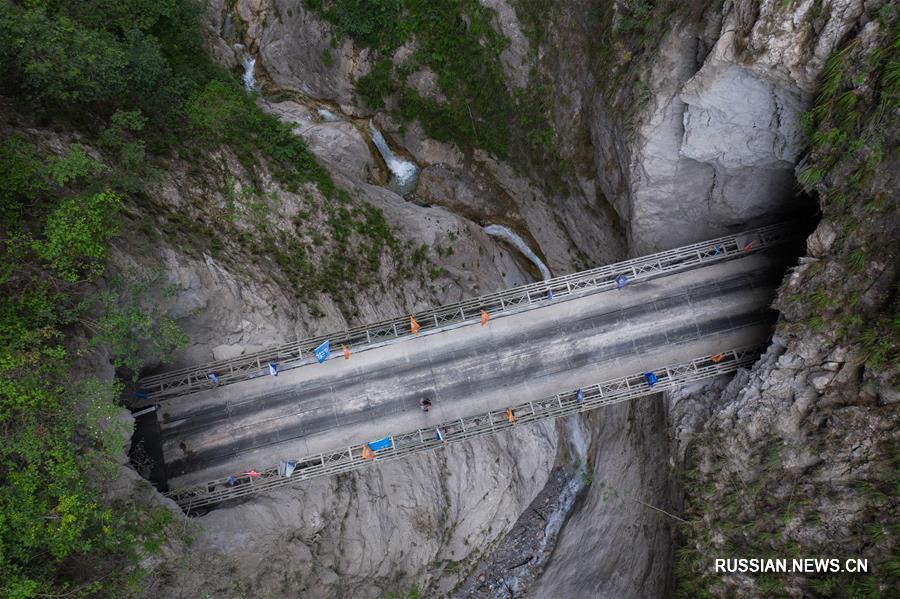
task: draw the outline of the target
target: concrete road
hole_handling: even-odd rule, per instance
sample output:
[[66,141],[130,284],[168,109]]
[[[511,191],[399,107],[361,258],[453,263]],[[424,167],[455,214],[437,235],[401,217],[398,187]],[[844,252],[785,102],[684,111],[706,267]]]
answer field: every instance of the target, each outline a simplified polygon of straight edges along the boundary
[[[771,313],[768,308],[784,268],[774,256],[752,255],[745,258],[628,286],[619,291],[593,294],[565,301],[551,302],[544,308],[493,317],[485,328],[476,323],[398,341],[353,354],[348,362],[338,354],[323,364],[312,364],[282,373],[277,377],[264,377],[163,402],[158,413],[170,487],[178,488],[237,472],[271,466],[282,459],[292,459],[507,406],[577,388],[638,371],[645,371],[731,348],[763,342],[770,331]],[[417,406],[422,397],[430,398],[434,407],[426,415]]]

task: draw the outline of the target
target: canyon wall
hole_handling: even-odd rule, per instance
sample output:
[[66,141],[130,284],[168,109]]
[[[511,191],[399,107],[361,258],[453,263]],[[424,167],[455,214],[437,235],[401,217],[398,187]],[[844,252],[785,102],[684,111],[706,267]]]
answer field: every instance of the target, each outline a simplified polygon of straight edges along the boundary
[[[523,237],[556,275],[769,222],[808,206],[799,201],[795,172],[807,143],[799,123],[813,101],[826,59],[875,18],[884,2],[841,1],[692,3],[655,10],[650,2],[595,4],[573,0],[535,9],[529,2],[481,2],[496,12],[491,24],[508,42],[498,55],[508,89],[537,96],[552,133],[540,148],[500,157],[484,149],[428,137],[422,122],[403,120],[396,90],[376,110],[360,99],[356,87],[384,56],[355,42],[304,2],[284,0],[209,1],[207,10],[208,46],[222,64],[239,70],[244,51],[255,57],[261,107],[293,125],[351,200],[348,209],[380,208],[400,248],[365,271],[367,284],[312,298],[291,295],[291,268],[234,244],[243,235],[292,231],[308,248],[329,223],[328,209],[312,188],[293,193],[269,181],[250,195],[275,194],[260,228],[260,210],[249,201],[218,242],[233,252],[187,251],[175,241],[143,256],[123,245],[114,260],[122,272],[162,264],[169,293],[157,296],[193,338],[176,365],[234,355],[264,345],[337,329],[525,282],[536,275],[514,250],[483,234],[482,224],[507,224]],[[191,524],[195,541],[209,556],[184,567],[161,563],[158,590],[164,595],[190,594],[214,583],[221,592],[309,592],[321,596],[375,596],[416,586],[430,594],[448,593],[510,528],[549,478],[563,431],[547,424],[362,472],[310,483],[209,513]],[[591,415],[590,485],[575,507],[543,576],[530,591],[535,596],[661,596],[673,590],[674,544],[686,537],[695,552],[724,546],[720,539],[704,540],[664,511],[698,510],[696,496],[680,498],[678,470],[707,477],[716,451],[751,471],[764,431],[775,430],[789,448],[784,468],[795,473],[825,463],[804,453],[812,405],[830,412],[815,418],[818,436],[839,396],[882,405],[891,393],[869,384],[853,351],[827,346],[805,332],[791,338],[783,335],[764,361],[729,387],[621,406]],[[207,189],[177,169],[162,186],[160,218],[177,211],[200,220],[210,206],[224,207],[250,183],[232,158],[222,155],[231,190]],[[402,196],[384,185],[390,173],[370,142],[370,122],[382,130],[396,152],[422,169],[416,191]],[[854,430],[829,433],[846,441],[833,457],[841,464],[870,460],[861,431],[877,428],[879,453],[887,442],[884,421],[859,405],[851,413]],[[422,67],[405,80],[424,98],[447,100],[438,75]],[[415,39],[390,53],[391,69],[401,69],[415,50]],[[786,308],[799,291],[786,285],[778,304]],[[790,497],[793,490],[773,481],[773,496]],[[751,580],[721,590],[758,591]],[[847,238],[820,227],[819,240]],[[318,266],[325,257],[312,248],[309,260]],[[403,263],[419,247],[422,263]],[[848,471],[831,478],[850,484]]]

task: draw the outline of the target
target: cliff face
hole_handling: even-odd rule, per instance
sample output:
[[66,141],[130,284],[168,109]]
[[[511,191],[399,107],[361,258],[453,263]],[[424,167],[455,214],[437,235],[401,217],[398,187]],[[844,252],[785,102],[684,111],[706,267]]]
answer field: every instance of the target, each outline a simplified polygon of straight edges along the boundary
[[[773,220],[794,207],[797,163],[808,144],[799,122],[813,102],[826,59],[865,30],[860,46],[884,46],[883,2],[839,1],[691,3],[481,2],[493,31],[505,40],[495,54],[503,86],[529,119],[513,123],[511,135],[522,146],[503,156],[484,148],[487,122],[474,106],[472,144],[429,130],[427,112],[408,119],[409,93],[440,106],[454,101],[450,78],[416,52],[426,42],[413,36],[386,54],[356,41],[311,3],[282,0],[209,1],[209,47],[221,63],[239,69],[245,52],[257,60],[253,73],[264,92],[259,105],[293,125],[347,196],[343,211],[357,224],[349,235],[335,228],[335,211],[313,187],[290,191],[267,177],[255,182],[226,151],[219,171],[199,176],[176,161],[163,181],[150,225],[179,233],[135,251],[135,243],[120,246],[113,261],[120,271],[163,271],[154,296],[190,334],[193,343],[174,359],[178,365],[238,354],[259,346],[337,329],[525,282],[535,276],[512,250],[485,235],[480,226],[492,221],[513,227],[558,275]],[[572,513],[533,596],[661,596],[673,590],[673,537],[682,543],[679,586],[689,596],[682,579],[696,578],[721,595],[765,592],[759,579],[708,580],[707,557],[746,548],[763,535],[777,548],[832,554],[846,536],[881,525],[885,535],[859,552],[871,556],[894,547],[882,478],[895,444],[892,382],[864,364],[868,350],[859,325],[846,340],[828,340],[829,317],[811,314],[856,292],[870,319],[881,318],[897,250],[876,249],[876,240],[896,229],[895,217],[851,209],[827,214],[810,242],[810,256],[783,287],[778,304],[785,315],[776,343],[763,361],[728,385],[612,408],[591,416],[590,485]],[[507,531],[543,487],[556,463],[561,432],[548,424],[333,479],[316,481],[203,516],[190,525],[197,549],[186,566],[172,559],[159,565],[158,593],[177,597],[201,592],[375,596],[416,586],[436,595],[449,592]],[[372,125],[384,132],[395,153],[422,169],[416,191],[403,195],[385,185],[391,170],[372,145]],[[352,255],[356,281],[313,297],[296,296],[297,280],[332,276],[344,266],[332,257]],[[885,163],[853,192],[889,205],[897,166]],[[390,77],[378,109],[360,96],[387,60]],[[856,162],[846,162],[809,189],[829,198]],[[757,530],[774,506],[787,502],[789,513]],[[860,272],[848,270],[861,246],[871,258]],[[832,289],[827,296],[808,296],[810,287]],[[660,510],[684,515],[687,525]],[[839,525],[822,525],[841,514]]]
[[[681,447],[685,458],[685,544],[679,555],[679,590],[688,597],[705,588],[718,596],[776,594],[827,596],[877,596],[896,587],[898,546],[896,497],[898,341],[896,287],[898,243],[897,184],[898,84],[890,72],[898,65],[897,16],[895,9],[854,32],[830,58],[824,70],[823,87],[809,115],[811,150],[798,178],[818,196],[823,219],[807,241],[807,255],[785,279],[775,304],[782,316],[771,348],[751,371],[738,376],[713,403],[709,417]],[[785,557],[820,555],[868,559],[869,575],[776,576],[716,575],[710,558],[736,553]],[[674,414],[693,412],[675,402]]]
[[[540,48],[541,64],[563,100],[554,115],[554,128],[568,139],[563,145],[574,159],[581,158],[583,172],[588,172],[627,228],[630,254],[636,255],[669,248],[772,220],[792,209],[795,190],[793,169],[805,146],[799,120],[812,101],[823,63],[851,31],[872,19],[882,3],[845,2],[808,2],[773,2],[609,3],[601,7],[572,1],[549,12],[548,39]],[[591,154],[584,157],[584,136],[588,131]]]

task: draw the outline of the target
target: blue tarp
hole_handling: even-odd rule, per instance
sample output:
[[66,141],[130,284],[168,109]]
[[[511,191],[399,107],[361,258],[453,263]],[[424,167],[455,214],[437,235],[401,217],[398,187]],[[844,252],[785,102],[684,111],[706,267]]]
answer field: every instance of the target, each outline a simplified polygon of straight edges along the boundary
[[323,363],[330,355],[330,341],[326,340],[319,346],[314,350],[315,355],[319,363]]
[[652,387],[654,385],[658,382],[658,376],[651,372],[645,372],[644,375],[648,385]]
[[373,451],[377,451],[389,448],[391,447],[391,440],[389,437],[378,440],[370,442],[366,445]]

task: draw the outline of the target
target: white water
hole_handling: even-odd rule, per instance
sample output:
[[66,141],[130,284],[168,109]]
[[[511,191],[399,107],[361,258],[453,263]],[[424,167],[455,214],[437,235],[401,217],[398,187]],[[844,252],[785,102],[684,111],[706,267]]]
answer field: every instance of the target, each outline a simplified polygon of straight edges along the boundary
[[581,416],[577,414],[569,415],[565,420],[567,435],[572,452],[577,459],[582,469],[586,467],[589,441],[586,436],[582,422]]
[[491,224],[482,229],[489,235],[502,238],[513,245],[529,260],[537,266],[544,280],[550,279],[552,275],[546,266],[531,249],[525,241],[514,232],[508,228],[502,225]]
[[244,85],[246,90],[252,92],[258,91],[258,86],[256,82],[254,72],[256,59],[248,54],[245,54],[243,60],[244,73],[242,77]]
[[[585,485],[583,474],[584,470],[579,467],[562,489],[554,510],[547,516],[541,541],[532,552],[532,557],[525,569],[504,579],[505,585],[512,591],[514,596],[524,591],[523,581],[529,579],[529,574],[542,571],[552,551],[548,551],[548,546],[555,542],[575,502]],[[499,595],[495,593],[495,597],[508,595]]]
[[418,166],[411,162],[396,157],[386,142],[381,132],[370,123],[370,128],[372,135],[372,140],[385,162],[397,186],[404,193],[411,191],[418,177]]
[[505,583],[515,593],[523,592],[523,580],[532,572],[540,572],[548,559],[548,546],[555,542],[577,498],[586,485],[586,476],[589,466],[587,461],[589,442],[581,417],[577,414],[566,417],[565,423],[569,445],[572,455],[573,474],[561,490],[554,509],[546,518],[542,539],[532,553],[532,557],[525,570],[507,578]]
[[338,116],[329,110],[324,108],[319,108],[317,111],[320,117],[326,122],[336,122],[340,120]]

